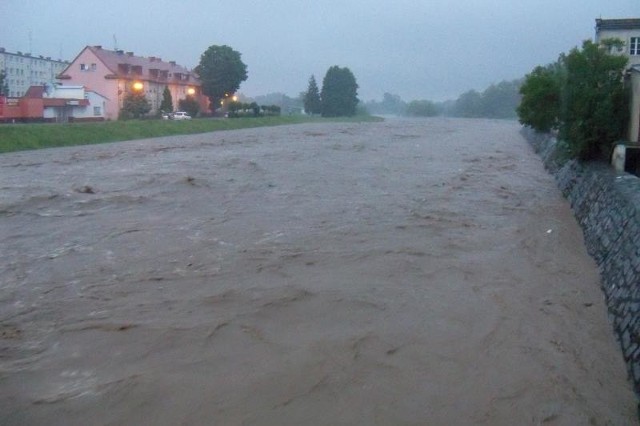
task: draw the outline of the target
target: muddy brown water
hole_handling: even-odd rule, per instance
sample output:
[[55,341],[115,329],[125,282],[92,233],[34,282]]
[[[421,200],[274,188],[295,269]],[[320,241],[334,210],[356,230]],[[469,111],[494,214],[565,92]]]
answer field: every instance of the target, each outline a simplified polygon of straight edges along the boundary
[[568,206],[513,121],[443,119],[389,120],[381,123],[305,124],[0,155],[0,417],[4,425],[394,425],[635,424],[635,402],[606,312],[596,267],[585,251],[580,231]]

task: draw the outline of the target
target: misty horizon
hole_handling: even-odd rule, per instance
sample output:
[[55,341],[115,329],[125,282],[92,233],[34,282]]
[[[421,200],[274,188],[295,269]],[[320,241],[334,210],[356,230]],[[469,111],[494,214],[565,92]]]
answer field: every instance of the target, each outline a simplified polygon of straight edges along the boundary
[[186,1],[179,3],[158,0],[151,9],[147,5],[116,0],[101,8],[68,0],[58,0],[54,9],[49,2],[5,0],[0,5],[0,11],[6,24],[0,28],[0,46],[11,52],[21,51],[70,61],[87,45],[101,45],[107,49],[118,48],[142,56],[158,56],[192,69],[198,64],[201,54],[211,45],[228,45],[242,54],[242,60],[248,67],[248,78],[238,91],[249,98],[278,92],[294,98],[306,90],[309,77],[313,74],[320,85],[329,66],[348,67],[354,74],[359,85],[358,96],[361,101],[380,100],[385,92],[399,95],[403,100],[426,99],[439,102],[455,99],[469,90],[482,91],[492,84],[522,78],[536,66],[554,62],[560,54],[580,45],[584,39],[593,39],[595,18],[629,18],[638,16],[637,0],[594,1],[578,2],[527,1],[517,5],[505,0],[479,1],[457,4],[439,0],[423,2],[403,0],[391,6],[376,0],[367,2],[338,2],[334,0],[311,4],[283,0],[254,5]]

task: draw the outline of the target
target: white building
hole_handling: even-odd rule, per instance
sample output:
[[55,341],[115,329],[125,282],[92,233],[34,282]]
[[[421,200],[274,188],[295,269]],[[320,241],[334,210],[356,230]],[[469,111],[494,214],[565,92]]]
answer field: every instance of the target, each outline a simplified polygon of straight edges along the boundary
[[29,53],[24,53],[20,52],[14,53],[8,52],[3,48],[0,47],[0,69],[5,71],[8,88],[8,97],[20,97],[25,95],[30,86],[52,86],[56,81],[56,76],[60,73],[68,66],[69,62],[60,60],[54,60],[49,57],[37,56],[33,56]]
[[43,118],[47,121],[61,122],[76,121],[102,121],[105,117],[105,107],[107,98],[94,91],[86,89],[84,86],[58,86],[48,86],[43,93],[44,104],[43,113]]
[[627,83],[630,89],[631,94],[630,107],[630,119],[627,138],[631,142],[638,143],[640,136],[640,19],[634,18],[632,19],[596,19],[596,28],[595,41],[599,42],[606,39],[618,39],[624,41],[624,46],[613,52],[628,57]]

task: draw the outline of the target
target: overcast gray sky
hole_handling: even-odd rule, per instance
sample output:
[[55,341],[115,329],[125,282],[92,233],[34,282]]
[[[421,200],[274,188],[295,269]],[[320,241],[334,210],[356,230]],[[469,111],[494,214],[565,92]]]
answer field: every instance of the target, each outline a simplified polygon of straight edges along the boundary
[[594,36],[594,18],[640,17],[640,0],[391,0],[318,0],[314,1],[294,0],[150,0],[0,0],[0,46],[12,52],[19,51],[71,60],[87,45],[99,45],[113,50],[115,42],[119,48],[143,56],[158,56],[191,68],[197,65],[201,54],[211,45],[228,45],[241,53],[250,75],[239,91],[250,97],[279,91],[293,97],[306,90],[309,77],[314,74],[320,85],[327,69],[333,65],[350,67],[358,82],[360,100],[381,99],[384,91],[400,95],[404,100],[425,99],[437,101],[456,98],[469,89],[482,90],[492,83],[521,77],[537,65],[552,62],[562,53]]

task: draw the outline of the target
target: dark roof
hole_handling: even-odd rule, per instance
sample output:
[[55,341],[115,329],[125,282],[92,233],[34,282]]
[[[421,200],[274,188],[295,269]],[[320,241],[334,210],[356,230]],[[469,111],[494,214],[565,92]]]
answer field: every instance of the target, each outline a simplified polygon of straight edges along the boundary
[[596,19],[596,32],[599,32],[601,30],[621,30],[636,29],[640,29],[640,19],[636,18],[631,18],[627,19]]
[[79,99],[57,98],[43,98],[43,106],[48,107],[61,107],[70,105],[85,106],[90,106],[89,100],[85,99]]
[[30,86],[27,91],[23,97],[28,98],[43,98],[44,90],[44,86]]

